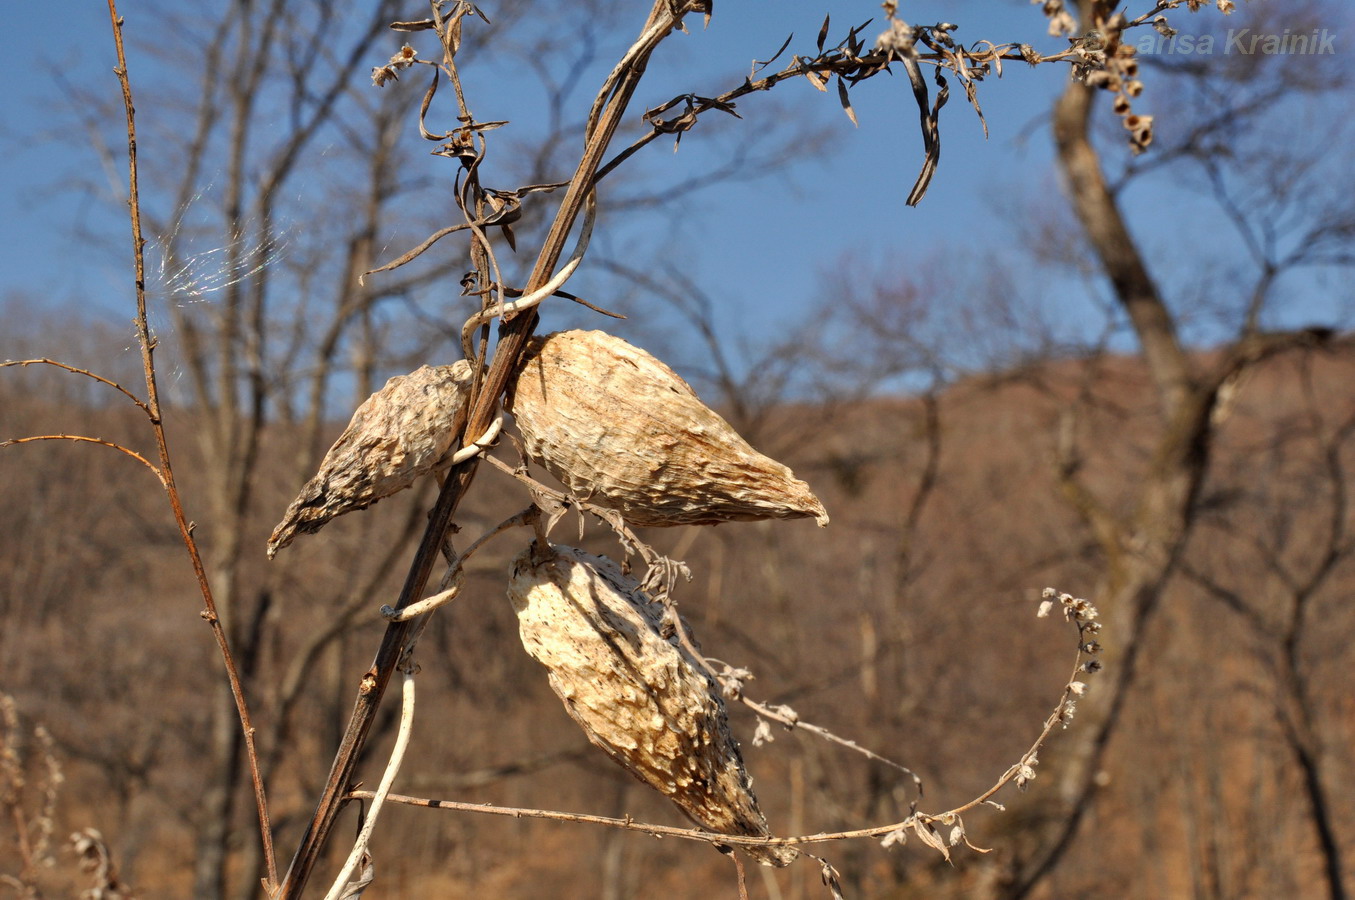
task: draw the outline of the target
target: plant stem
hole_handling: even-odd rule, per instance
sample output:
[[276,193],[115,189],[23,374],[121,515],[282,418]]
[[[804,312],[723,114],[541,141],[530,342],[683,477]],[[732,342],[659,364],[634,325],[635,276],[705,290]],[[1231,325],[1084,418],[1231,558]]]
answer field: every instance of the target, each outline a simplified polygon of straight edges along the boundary
[[115,0],[107,0],[118,63],[115,73],[121,85],[127,125],[129,174],[128,206],[133,242],[136,308],[134,323],[141,352],[147,395],[144,408],[155,436],[160,461],[159,474],[176,523],[190,559],[205,607],[202,616],[209,623],[221,653],[240,723],[255,796],[257,815],[267,873],[265,888],[271,896],[277,884],[277,870],[268,806],[255,745],[255,733],[238,670],[216,607],[215,600],[193,532],[194,526],[186,517],[176,484],[163,423],[154,358],[156,340],[150,333],[146,309],[144,245],[140,212],[135,112],[122,37],[123,20],[117,13]]
[[[655,0],[640,40],[627,53],[624,65],[610,77],[594,108],[606,105],[588,136],[583,155],[542,247],[524,293],[536,291],[550,279],[589,191],[593,189],[595,173],[645,68],[650,53],[693,5],[688,1],[675,8],[666,0]],[[315,866],[346,798],[351,778],[389,681],[421,619],[390,623],[373,662],[360,681],[355,706],[317,807],[280,889],[279,897],[288,900],[298,899]],[[478,465],[478,456],[451,468],[394,608],[399,610],[422,597],[451,519],[472,481]],[[499,340],[476,403],[463,432],[462,445],[485,433],[539,316],[533,309],[501,325]]]

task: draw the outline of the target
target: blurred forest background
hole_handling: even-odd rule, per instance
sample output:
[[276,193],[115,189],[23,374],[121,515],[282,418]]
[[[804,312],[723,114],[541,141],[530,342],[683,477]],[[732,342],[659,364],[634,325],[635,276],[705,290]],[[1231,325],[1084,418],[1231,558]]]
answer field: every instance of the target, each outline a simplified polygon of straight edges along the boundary
[[[1268,0],[1171,20],[1221,41],[1215,54],[1140,53],[1135,111],[1155,116],[1152,148],[1132,156],[1109,94],[1057,79],[1029,136],[1054,146],[1052,166],[993,202],[1021,250],[989,253],[953,224],[950,252],[829,258],[802,316],[756,305],[732,328],[726,308],[755,288],[703,277],[658,222],[710,190],[780,190],[776,173],[833,148],[847,122],[796,115],[793,96],[745,100],[745,122],[702,120],[675,157],[661,150],[603,191],[602,240],[573,290],[631,317],[617,326],[579,308],[546,307],[542,332],[581,325],[611,329],[673,363],[754,446],[792,466],[826,502],[832,526],[778,522],[650,532],[648,538],[695,573],[674,595],[707,654],[755,672],[749,692],[914,768],[925,782],[925,809],[955,806],[987,787],[1030,746],[1069,672],[1071,627],[1034,618],[1045,585],[1090,598],[1102,609],[1106,663],[1070,728],[1055,735],[1028,790],[967,818],[970,839],[990,854],[858,842],[822,846],[850,897],[1346,897],[1355,878],[1355,612],[1351,466],[1355,466],[1355,348],[1349,286],[1355,223],[1346,31],[1331,55],[1224,53],[1227,29],[1306,35],[1340,20],[1338,3]],[[269,529],[358,403],[392,375],[459,357],[461,250],[450,247],[388,274],[357,279],[447,223],[449,169],[410,134],[424,85],[416,76],[374,91],[367,75],[400,45],[384,26],[420,14],[397,3],[237,2],[163,8],[128,37],[179,77],[136,82],[160,355],[172,404],[167,421],[182,488],[247,683],[284,863],[310,812],[352,702],[432,497],[429,485],[338,521],[267,563]],[[150,476],[125,457],[91,446],[49,442],[0,450],[0,746],[0,894],[70,896],[89,883],[63,844],[68,833],[94,827],[137,896],[255,897],[261,862],[236,720],[178,535]],[[422,715],[397,790],[410,795],[678,822],[673,809],[587,745],[520,646],[504,588],[507,562],[527,538],[509,535],[475,557],[462,599],[436,616],[420,646]],[[394,807],[374,839],[378,897],[734,897],[732,866],[708,846],[576,825]],[[637,23],[629,5],[598,0],[564,11],[508,0],[467,25],[463,66],[510,61],[537,81],[537,113],[494,151],[495,185],[537,184],[569,177],[591,86]],[[796,730],[754,747],[755,717],[737,706],[732,720],[774,831],[796,835],[900,820],[917,798],[911,779]],[[93,434],[153,454],[143,417],[122,398],[89,380],[36,366],[0,370],[0,436]],[[125,325],[8,292],[0,358],[53,357],[138,386],[140,364]],[[459,516],[464,541],[524,505],[520,488],[486,465]],[[113,81],[72,86],[110,170],[124,166]],[[826,897],[817,866],[751,873],[754,897]],[[1049,41],[1041,9],[1029,6],[1025,35],[988,34],[977,4],[964,6],[966,39]],[[534,246],[553,201],[536,194],[516,232],[519,246]],[[838,221],[783,223],[799,253]],[[929,208],[904,212],[907,174],[891,183],[905,228],[929,229]],[[374,780],[394,721],[385,717],[362,771]],[[942,129],[974,126],[961,96],[947,106]],[[594,522],[584,546],[613,554],[615,545]],[[124,231],[83,237],[123,254]],[[973,177],[942,160],[937,183]],[[118,204],[92,171],[88,196]],[[1102,7],[1085,0],[1068,8],[1085,22]],[[485,85],[474,109],[499,117]],[[915,121],[900,79],[897,115]]]

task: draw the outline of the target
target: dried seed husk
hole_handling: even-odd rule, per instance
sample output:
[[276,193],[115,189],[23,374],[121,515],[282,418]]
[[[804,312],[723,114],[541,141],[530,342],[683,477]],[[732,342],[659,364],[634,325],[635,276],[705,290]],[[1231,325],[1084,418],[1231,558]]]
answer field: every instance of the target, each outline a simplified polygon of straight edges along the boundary
[[[736,741],[729,731],[726,709],[718,688],[677,640],[662,637],[662,609],[610,560],[565,546],[534,544],[513,562],[508,593],[518,617],[523,647],[549,670],[549,684],[591,741],[641,780],[672,800],[690,819],[717,833],[767,837],[772,835],[755,797]],[[788,846],[740,847],[762,864],[784,866],[798,855]]]
[[820,500],[785,466],[754,450],[725,420],[702,402],[690,386],[659,359],[619,338],[597,331],[568,331],[535,338],[528,345],[511,396],[511,408],[529,456],[583,500],[618,510],[632,526],[670,526],[772,518],[815,517],[822,526],[829,522]]
[[326,454],[316,475],[305,484],[269,539],[268,552],[270,559],[299,533],[314,533],[336,516],[364,508],[412,485],[417,479],[438,467],[447,457],[464,423],[471,384],[472,366],[463,359],[449,366],[423,366],[408,375],[396,376],[359,406],[345,430]]

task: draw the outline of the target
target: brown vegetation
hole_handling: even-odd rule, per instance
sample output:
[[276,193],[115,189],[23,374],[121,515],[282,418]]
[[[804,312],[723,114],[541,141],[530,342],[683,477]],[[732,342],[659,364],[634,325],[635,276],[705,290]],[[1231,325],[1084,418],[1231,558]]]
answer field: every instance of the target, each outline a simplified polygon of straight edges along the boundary
[[[470,801],[433,812],[387,805],[371,848],[381,893],[447,895],[687,896],[729,888],[733,872],[708,844],[625,833],[673,811],[589,751],[518,644],[504,589],[508,562],[548,517],[563,530],[602,518],[585,547],[650,563],[642,584],[665,602],[646,635],[655,653],[682,647],[699,705],[724,689],[773,834],[850,833],[816,869],[803,836],[799,863],[761,876],[768,895],[809,896],[821,878],[867,896],[932,892],[1011,899],[1090,894],[1220,897],[1347,891],[1351,806],[1337,787],[1350,763],[1349,705],[1339,688],[1351,624],[1340,604],[1350,573],[1351,344],[1334,330],[1273,327],[1285,278],[1308,266],[1346,266],[1355,210],[1348,197],[1312,203],[1324,162],[1310,145],[1286,144],[1280,167],[1258,124],[1267,102],[1339,90],[1342,74],[1190,65],[1166,76],[1207,96],[1195,132],[1157,128],[1131,105],[1144,89],[1130,36],[1175,0],[1128,18],[1102,0],[1043,3],[1051,33],[1071,40],[1049,57],[1024,44],[956,43],[952,25],[910,26],[886,3],[887,28],[871,46],[859,27],[803,56],[715,97],[683,95],[644,114],[647,129],[624,150],[609,147],[653,50],[704,2],[659,0],[585,117],[579,156],[533,160],[544,175],[512,190],[487,187],[491,122],[473,114],[460,80],[470,3],[432,3],[431,19],[394,25],[430,38],[431,57],[404,46],[373,74],[396,103],[354,101],[350,86],[395,8],[383,2],[368,21],[290,18],[239,5],[217,24],[195,23],[206,60],[192,123],[161,140],[183,158],[158,188],[164,215],[147,218],[168,272],[193,259],[194,231],[222,238],[223,276],[210,305],[168,303],[170,336],[188,396],[164,405],[146,296],[134,102],[115,4],[109,1],[125,119],[143,397],[89,368],[32,356],[27,340],[0,382],[1,496],[20,537],[0,547],[4,711],[0,806],[19,834],[0,870],[16,892],[73,890],[73,878],[48,866],[58,821],[105,897],[127,891],[292,898],[336,867],[353,810],[386,790],[372,791],[396,718],[382,694],[398,669],[408,704],[418,667],[422,715],[397,788],[420,797]],[[757,365],[741,379],[701,301],[675,301],[711,353],[722,410],[759,447],[804,475],[836,523],[758,522],[629,534],[618,516],[528,479],[511,439],[481,473],[479,456],[538,325],[538,309],[580,266],[599,218],[598,183],[659,136],[688,132],[702,115],[801,76],[836,95],[853,121],[850,89],[896,65],[920,106],[926,160],[909,202],[920,200],[939,163],[938,116],[953,77],[978,112],[977,85],[1006,61],[1072,67],[1049,124],[1074,221],[1061,232],[1106,304],[1106,330],[1131,332],[1141,355],[1117,356],[1098,346],[956,381],[954,340],[1014,341],[1003,287],[987,304],[1000,316],[949,336],[924,327],[956,275],[852,288],[811,332],[758,335],[791,363]],[[270,526],[327,442],[339,382],[365,398],[379,376],[440,354],[458,341],[472,382],[433,444],[437,478],[336,523],[270,567],[261,557]],[[1196,168],[1248,264],[1210,300],[1218,350],[1189,349],[1189,293],[1129,224],[1124,193],[1157,164]],[[395,126],[415,75],[431,78],[417,125],[455,171],[456,196],[433,210],[439,231],[381,267],[373,250],[413,169]],[[331,128],[356,136],[336,214],[282,267],[272,258],[280,206],[309,199],[298,178],[317,135]],[[471,318],[440,312],[431,331],[384,309],[423,287],[445,299],[447,276],[470,264],[459,284]],[[1069,680],[1062,631],[1033,617],[1057,602],[1076,624],[1077,657]],[[615,815],[614,830],[532,819],[539,807]],[[451,233],[468,242],[467,259],[403,268]],[[871,395],[883,378],[926,375],[934,388],[917,397]],[[763,830],[741,773],[731,780],[746,814],[719,841]],[[1093,138],[1092,111],[1102,104],[1125,126],[1110,150]],[[528,273],[501,272],[500,257],[535,230]],[[438,616],[416,612],[442,556],[448,560]],[[617,266],[644,286],[691,297],[684,272],[659,279]],[[208,209],[190,210],[204,167],[223,172]],[[289,97],[290,127],[261,130],[261,109]],[[555,472],[577,493],[575,464],[551,454]],[[453,543],[508,531],[459,559]],[[200,602],[216,652],[183,608]],[[1117,159],[1126,137],[1134,155],[1155,147],[1150,164]],[[522,410],[528,452],[544,427]],[[1091,603],[1039,589],[1051,583],[1085,592]],[[431,101],[443,77],[455,95],[446,109]],[[53,327],[37,352],[55,355],[63,336]],[[813,722],[880,752],[857,753]],[[557,110],[570,93],[543,72]],[[1000,797],[1006,814],[978,808],[1008,782]],[[334,66],[306,54],[321,38]],[[697,653],[677,606],[703,640]],[[537,202],[559,189],[553,217]],[[614,474],[590,459],[593,483]]]
[[[1101,566],[1093,544],[1055,492],[1054,437],[1064,401],[1089,387],[1099,402],[1085,423],[1086,480],[1106,496],[1131,504],[1137,471],[1157,429],[1147,371],[1131,358],[1055,362],[962,383],[938,398],[943,452],[926,513],[908,535],[900,513],[916,488],[927,450],[921,402],[880,399],[840,412],[864,461],[845,469],[832,440],[786,458],[816,486],[835,519],[825,532],[808,523],[738,524],[653,536],[670,541],[698,575],[675,594],[709,655],[752,668],[750,690],[908,764],[924,778],[928,799],[944,805],[985,787],[1027,744],[1064,674],[1061,636],[1033,617],[1040,586],[1091,582]],[[1338,495],[1329,464],[1351,465],[1355,443],[1322,416],[1355,407],[1355,352],[1295,351],[1258,369],[1236,388],[1202,500],[1204,521],[1163,601],[1175,609],[1147,634],[1138,693],[1124,711],[1124,733],[1102,765],[1094,819],[1051,880],[1048,896],[1301,896],[1322,883],[1320,849],[1302,793],[1299,749],[1337,773],[1350,766],[1355,724],[1342,673],[1351,662],[1355,620],[1344,600],[1355,586],[1348,548],[1304,603],[1308,626],[1285,657],[1295,578],[1320,563]],[[140,473],[126,460],[72,447],[2,456],[4,503],[20,539],[0,544],[0,578],[6,587],[0,668],[26,722],[50,729],[67,777],[57,814],[64,827],[96,825],[114,848],[124,879],[149,895],[185,896],[193,843],[183,824],[195,808],[205,694],[214,678],[207,635],[181,610],[192,587],[153,497],[129,485]],[[435,618],[424,640],[418,744],[399,785],[402,791],[447,799],[595,812],[677,825],[676,814],[590,750],[514,637],[517,623],[504,593],[509,544],[476,556],[454,615]],[[408,810],[388,812],[376,839],[383,896],[696,896],[729,890],[726,863],[710,848],[571,825]],[[754,717],[734,706],[731,717],[775,831],[801,834],[893,820],[915,796],[910,778],[777,727],[773,743],[753,747]],[[1030,823],[1049,813],[1067,734],[1056,737],[1029,792],[1001,797],[1009,812],[973,818],[969,837],[992,855],[961,854],[953,868],[919,850],[846,845],[823,848],[857,897],[926,887],[942,896],[969,896],[1022,862]],[[294,831],[343,709],[348,673],[363,665],[385,586],[368,594],[352,636],[330,654],[295,715],[286,767],[272,776],[284,832]],[[315,595],[341,594],[355,576],[350,549],[372,531],[348,516],[300,546],[288,581]],[[329,617],[325,608],[297,600],[267,610],[269,641],[251,670],[278,670]],[[3,402],[5,431],[30,433],[73,410],[48,406],[47,383]],[[400,528],[419,503],[399,495],[373,507],[374,532]],[[247,528],[259,548],[290,488],[274,484]],[[778,877],[787,896],[819,896],[817,869],[793,867]],[[78,415],[110,438],[131,426],[125,416],[88,408]],[[1337,833],[1355,828],[1355,805],[1328,782]],[[469,530],[514,510],[482,505],[488,490],[465,511]],[[278,684],[252,683],[271,719]],[[105,485],[126,487],[93,506],[85,499]],[[615,545],[594,525],[598,549]]]

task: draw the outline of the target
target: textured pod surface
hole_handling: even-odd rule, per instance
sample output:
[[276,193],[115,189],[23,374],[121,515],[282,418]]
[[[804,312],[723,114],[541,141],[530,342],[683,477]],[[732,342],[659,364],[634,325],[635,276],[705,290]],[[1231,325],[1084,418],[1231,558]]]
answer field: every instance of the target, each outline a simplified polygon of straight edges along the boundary
[[384,387],[361,404],[349,424],[325,456],[316,475],[305,484],[270,537],[267,551],[270,558],[292,541],[297,533],[314,533],[336,516],[366,507],[411,485],[420,477],[432,471],[446,457],[463,424],[471,382],[472,366],[463,360],[448,366],[423,366],[409,374],[391,378]]
[[582,499],[618,510],[632,526],[662,526],[773,518],[815,517],[822,526],[829,521],[823,506],[804,482],[796,479],[790,469],[753,449],[725,420],[704,404],[686,382],[654,356],[614,336],[598,331],[565,331],[531,340],[512,393],[511,408],[529,456]]
[[[518,617],[521,637],[526,650],[549,670],[549,682],[570,715],[594,743],[640,779],[672,800],[691,819],[716,833],[763,836],[771,834],[753,792],[739,749],[729,730],[726,711],[718,689],[675,640],[664,639],[660,631],[662,609],[610,560],[567,547],[534,545],[514,560],[508,592]],[[741,847],[762,864],[785,866],[798,855],[792,847]]]

